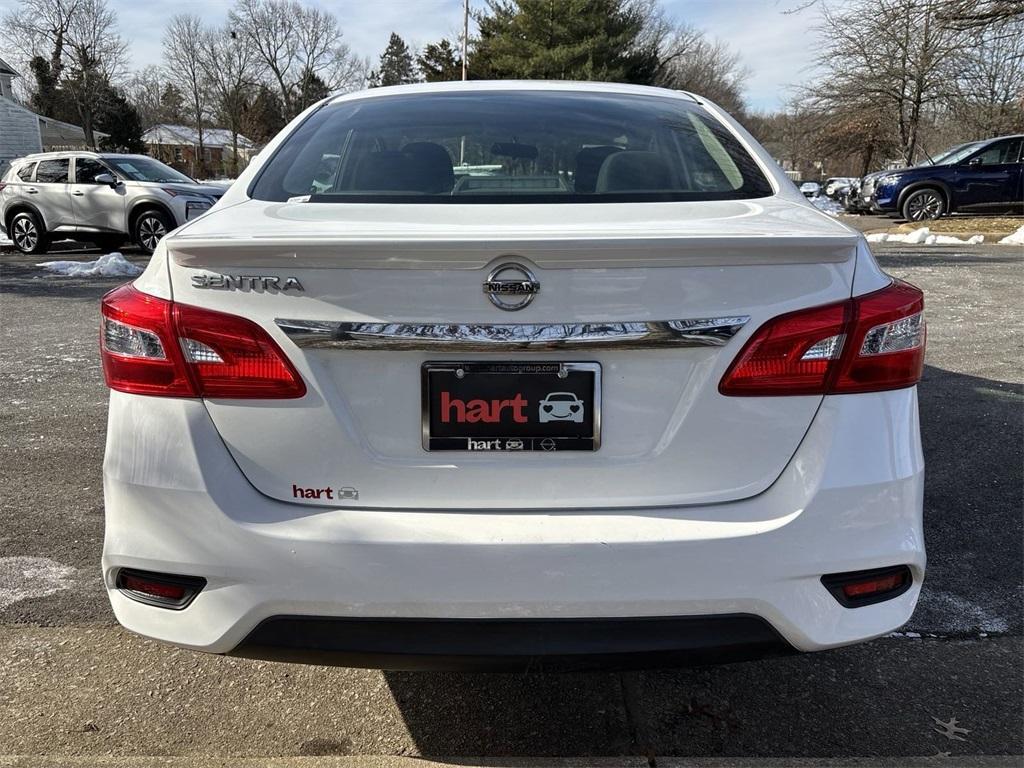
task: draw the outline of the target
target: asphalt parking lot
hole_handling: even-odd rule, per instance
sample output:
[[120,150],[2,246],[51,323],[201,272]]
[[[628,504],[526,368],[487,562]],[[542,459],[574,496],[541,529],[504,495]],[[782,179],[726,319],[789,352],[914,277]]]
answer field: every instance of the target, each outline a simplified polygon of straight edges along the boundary
[[1022,505],[1024,250],[1005,246],[880,246],[876,251],[884,268],[926,290],[929,331],[927,366],[920,388],[923,439],[928,468],[925,507],[929,570],[919,609],[901,633],[865,645],[819,654],[711,668],[580,675],[484,675],[399,673],[275,664],[194,654],[135,637],[117,628],[101,588],[99,566],[103,523],[101,473],[106,403],[97,354],[98,298],[120,281],[47,276],[30,257],[0,253],[0,763],[16,764],[5,756],[140,756],[231,757],[365,755],[504,758],[510,756],[636,756],[649,765],[663,756],[821,758],[854,756],[909,765],[908,756],[929,757],[928,763],[958,765],[969,757],[1022,755],[1024,540]]

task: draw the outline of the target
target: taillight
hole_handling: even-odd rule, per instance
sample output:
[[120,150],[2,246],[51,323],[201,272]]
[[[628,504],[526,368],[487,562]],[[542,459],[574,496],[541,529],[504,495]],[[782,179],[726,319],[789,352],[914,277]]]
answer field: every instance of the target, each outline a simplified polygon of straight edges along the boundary
[[910,284],[897,280],[884,289],[845,301],[790,313],[768,321],[752,336],[722,379],[718,389],[723,395],[742,396],[838,394],[880,391],[911,386],[919,380],[923,367],[925,339],[922,292]]
[[101,353],[106,381],[112,389],[137,394],[185,397],[272,399],[302,397],[306,391],[302,379],[272,338],[258,325],[244,318],[188,305],[178,304],[142,293],[129,284],[108,293],[102,303]]

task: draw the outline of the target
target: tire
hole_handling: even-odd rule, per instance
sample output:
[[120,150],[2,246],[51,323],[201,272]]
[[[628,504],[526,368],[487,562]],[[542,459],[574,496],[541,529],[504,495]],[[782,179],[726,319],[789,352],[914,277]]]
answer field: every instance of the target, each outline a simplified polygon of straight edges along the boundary
[[14,215],[10,221],[9,236],[20,252],[28,254],[42,254],[47,252],[50,241],[37,215],[30,211],[23,211]]
[[147,253],[152,254],[160,240],[174,228],[167,215],[158,209],[150,209],[142,212],[135,219],[132,230],[133,240],[139,248]]
[[928,187],[915,190],[908,195],[903,204],[901,210],[904,219],[913,222],[927,221],[937,219],[945,213],[945,201],[942,193],[938,189]]

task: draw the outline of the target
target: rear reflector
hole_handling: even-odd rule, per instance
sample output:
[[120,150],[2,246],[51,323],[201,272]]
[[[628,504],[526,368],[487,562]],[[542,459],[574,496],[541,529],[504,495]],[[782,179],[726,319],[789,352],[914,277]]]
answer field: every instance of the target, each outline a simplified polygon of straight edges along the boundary
[[301,398],[306,392],[304,383],[294,367],[268,333],[256,323],[241,317],[160,299],[140,292],[130,285],[124,285],[107,294],[102,301],[101,352],[106,382],[113,389],[129,393],[164,396],[245,399]]
[[912,584],[912,574],[906,565],[886,568],[826,575],[822,577],[822,583],[837,600],[845,607],[852,608],[873,604],[894,598],[906,592]]
[[923,315],[923,294],[919,289],[902,281],[897,280],[882,290],[842,302],[801,310],[774,318],[760,327],[746,344],[721,381],[718,391],[729,396],[808,395],[839,394],[880,391],[912,386],[919,380],[923,367],[926,330]]
[[204,578],[150,572],[133,569],[122,569],[117,572],[116,587],[129,597],[138,601],[165,608],[180,609],[186,607],[203,588],[207,584]]

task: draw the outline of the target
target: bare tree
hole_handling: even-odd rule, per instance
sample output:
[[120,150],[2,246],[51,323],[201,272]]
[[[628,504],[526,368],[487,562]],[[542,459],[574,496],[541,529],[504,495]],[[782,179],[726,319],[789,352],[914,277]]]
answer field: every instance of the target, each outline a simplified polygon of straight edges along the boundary
[[155,65],[149,65],[129,76],[124,86],[126,94],[130,102],[136,107],[143,125],[147,129],[158,123],[167,122],[164,118],[163,96],[167,83],[163,70]]
[[87,143],[95,147],[94,120],[103,100],[108,96],[111,85],[123,77],[127,58],[127,46],[117,33],[116,14],[106,6],[106,0],[78,0],[68,26],[65,45],[68,55],[67,70],[63,85],[75,104]]
[[228,128],[232,138],[231,175],[236,178],[239,172],[238,159],[238,138],[250,101],[251,93],[262,74],[262,62],[258,61],[256,52],[246,37],[238,34],[230,24],[220,29],[211,31],[206,35],[202,55],[202,65],[205,71],[206,80],[209,84],[215,112]]
[[71,105],[64,107],[77,115],[89,144],[95,146],[94,118],[112,83],[122,75],[126,59],[126,46],[117,33],[116,14],[107,7],[105,0],[21,0],[18,8],[5,14],[3,21],[7,31],[5,39],[25,62],[32,61],[30,69],[42,79],[44,71],[48,87],[55,91],[59,83],[65,98],[70,97]]
[[982,28],[992,24],[1000,24],[1024,19],[1024,2],[1020,0],[947,0],[940,16],[943,22],[957,29],[971,29]]
[[25,62],[36,56],[42,56],[49,61],[52,77],[56,80],[60,78],[63,70],[65,46],[74,16],[82,4],[80,0],[21,0],[19,8],[6,13],[3,18],[3,24],[6,31],[5,43],[17,51]]
[[977,136],[993,136],[1020,130],[1024,123],[1024,16],[1013,20],[971,29],[971,40],[965,51],[956,77],[956,90],[951,107],[952,116],[960,125],[969,127]]
[[349,90],[364,84],[368,63],[354,56],[342,39],[343,35],[335,16],[319,9],[305,6],[297,0],[238,0],[229,17],[230,26],[247,39],[266,68],[279,93],[286,112],[291,117],[306,107],[304,95],[310,93],[315,78],[322,82],[329,91]]
[[192,175],[203,175],[205,170],[205,153],[204,130],[208,107],[210,89],[204,65],[204,57],[207,35],[198,16],[182,14],[172,17],[163,37],[163,57],[164,67],[171,81],[185,94],[189,115],[197,132],[198,145],[197,154],[191,169]]
[[677,29],[664,45],[662,65],[657,84],[665,87],[694,92],[715,102],[734,115],[741,115],[746,111],[743,96],[744,83],[749,74],[739,54],[722,41],[709,38],[699,31],[684,25]]
[[922,125],[928,116],[947,102],[952,92],[957,67],[964,48],[964,33],[942,24],[938,18],[943,0],[850,0],[837,11],[822,3],[819,31],[826,42],[822,58],[825,75],[806,92],[812,104],[821,112],[845,112],[866,107],[890,112],[896,125],[904,162],[912,163],[918,150]]

